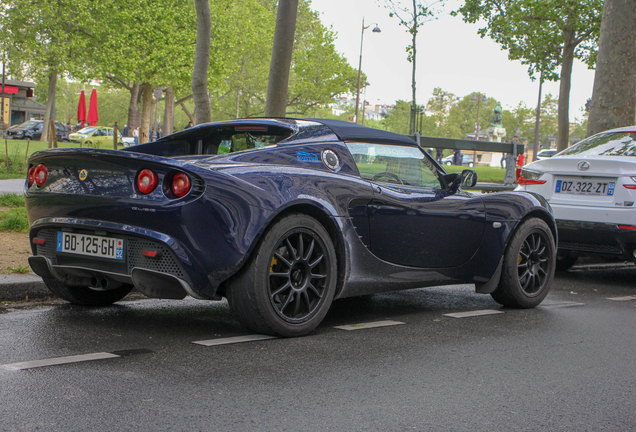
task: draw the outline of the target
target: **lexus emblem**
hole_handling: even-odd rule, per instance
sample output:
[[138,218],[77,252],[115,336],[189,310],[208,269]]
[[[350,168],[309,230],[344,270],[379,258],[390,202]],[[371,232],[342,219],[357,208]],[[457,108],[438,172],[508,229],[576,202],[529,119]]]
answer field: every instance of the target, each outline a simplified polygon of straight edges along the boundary
[[588,162],[584,161],[582,161],[578,163],[577,166],[578,169],[584,171],[588,170],[590,166]]

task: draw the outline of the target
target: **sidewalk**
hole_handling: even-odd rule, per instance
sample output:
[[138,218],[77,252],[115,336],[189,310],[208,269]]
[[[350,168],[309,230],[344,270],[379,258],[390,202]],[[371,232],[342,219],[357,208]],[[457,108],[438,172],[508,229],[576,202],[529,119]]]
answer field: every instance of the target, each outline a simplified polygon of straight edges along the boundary
[[34,299],[52,296],[51,292],[46,288],[41,278],[33,273],[19,274],[0,275],[0,301],[18,301],[28,299]]
[[0,180],[0,195],[10,193],[21,195],[23,194],[25,181],[24,179],[10,179],[6,180]]

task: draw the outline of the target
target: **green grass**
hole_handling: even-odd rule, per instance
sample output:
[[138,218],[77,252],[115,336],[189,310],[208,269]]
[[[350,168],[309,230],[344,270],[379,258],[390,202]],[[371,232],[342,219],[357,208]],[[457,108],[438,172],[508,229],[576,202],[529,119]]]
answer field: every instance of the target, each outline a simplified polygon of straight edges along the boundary
[[24,207],[25,205],[24,197],[22,195],[14,194],[2,194],[0,197],[0,207]]
[[28,221],[25,206],[24,197],[16,194],[4,194],[0,196],[0,206],[5,207],[9,207],[11,208],[0,213],[0,231],[11,231],[28,233]]
[[[6,140],[6,147],[2,139],[0,140],[1,157],[0,158],[0,179],[8,179],[25,178],[26,174],[26,161],[30,155],[38,151],[43,150],[48,148],[48,143],[40,141],[12,140]],[[78,148],[80,143],[58,142],[58,148]],[[8,170],[6,165],[7,153],[9,158],[9,165]]]
[[503,183],[504,181],[506,170],[497,167],[483,166],[476,166],[472,168],[455,165],[449,166],[444,166],[444,168],[448,173],[459,172],[463,171],[465,169],[471,169],[477,172],[478,176],[478,183]]
[[29,228],[26,209],[22,207],[20,208],[13,208],[6,211],[0,213],[0,231],[10,231],[27,233]]

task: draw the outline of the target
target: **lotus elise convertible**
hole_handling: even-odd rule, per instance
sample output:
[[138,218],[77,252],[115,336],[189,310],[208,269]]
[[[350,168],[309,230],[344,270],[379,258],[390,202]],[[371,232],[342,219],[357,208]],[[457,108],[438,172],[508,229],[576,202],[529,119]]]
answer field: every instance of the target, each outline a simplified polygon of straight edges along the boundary
[[306,334],[318,326],[335,299],[405,289],[456,284],[474,284],[478,293],[488,294],[505,307],[526,308],[537,306],[546,297],[554,275],[557,233],[550,206],[541,196],[526,192],[477,195],[462,190],[474,186],[478,175],[472,170],[448,174],[410,137],[333,120],[281,118],[232,120],[200,125],[149,143],[119,150],[91,149],[53,149],[36,152],[30,159],[25,192],[33,256],[29,258],[30,265],[55,295],[77,305],[102,306],[118,301],[134,288],[152,298],[221,300],[224,296],[240,322],[255,332],[291,337]]

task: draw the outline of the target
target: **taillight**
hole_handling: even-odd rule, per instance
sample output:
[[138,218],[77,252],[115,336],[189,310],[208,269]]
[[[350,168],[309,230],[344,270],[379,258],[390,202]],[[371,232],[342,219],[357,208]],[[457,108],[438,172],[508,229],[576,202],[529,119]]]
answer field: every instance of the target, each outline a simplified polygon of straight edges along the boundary
[[636,184],[624,184],[623,186],[628,189],[632,189],[636,190]]
[[42,187],[45,183],[47,179],[48,175],[48,171],[47,167],[43,164],[39,164],[35,169],[33,173],[34,180],[38,187]]
[[619,225],[617,226],[621,229],[632,230],[636,230],[636,226],[624,225]]
[[519,177],[517,180],[519,185],[530,185],[545,184],[547,180],[540,180],[540,178],[544,173],[532,171],[527,169],[521,169]]
[[35,180],[35,171],[36,167],[35,166],[31,166],[28,171],[28,176],[27,176],[29,187],[30,187],[34,184]]
[[152,192],[156,187],[158,183],[158,178],[157,174],[153,171],[149,169],[142,169],[137,176],[137,187],[139,191],[143,194],[148,194]]
[[191,181],[188,175],[183,173],[179,173],[173,176],[172,183],[172,190],[175,195],[180,198],[186,195],[190,191],[191,187]]

